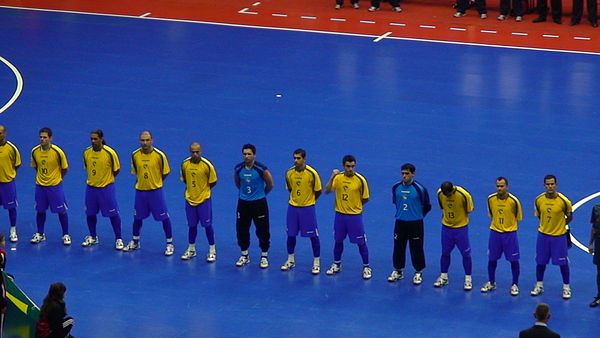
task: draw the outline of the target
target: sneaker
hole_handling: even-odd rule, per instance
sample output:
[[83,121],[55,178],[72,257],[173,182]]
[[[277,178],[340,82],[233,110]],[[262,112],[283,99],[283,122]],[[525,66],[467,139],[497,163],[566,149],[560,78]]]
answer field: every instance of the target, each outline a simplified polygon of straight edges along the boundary
[[485,13],[481,14],[480,13],[480,18],[483,19],[487,19],[488,15]]
[[120,239],[116,239],[115,244],[115,249],[118,250],[122,250],[124,249],[124,245],[123,240],[119,238]]
[[470,280],[465,279],[463,286],[463,289],[466,291],[471,291],[473,287],[472,285],[472,281]]
[[338,4],[336,4],[335,7],[336,10],[338,10],[342,8],[342,5]]
[[511,286],[510,293],[512,296],[517,296],[519,293],[519,287],[515,284],[514,284]]
[[379,7],[371,6],[372,7],[368,8],[368,11],[371,12],[379,11]]
[[197,255],[195,250],[193,250],[187,249],[181,257],[182,260],[188,260],[196,256]]
[[572,295],[571,289],[568,287],[563,287],[562,298],[565,299],[570,299]]
[[416,285],[420,285],[422,282],[422,273],[420,272],[415,272],[414,276],[413,277],[413,284]]
[[452,16],[456,18],[467,16],[466,15],[466,13],[458,12],[457,12]]
[[245,265],[250,263],[250,261],[249,256],[245,255],[242,255],[235,264],[237,267],[241,267]]
[[12,232],[11,230],[9,237],[10,242],[14,242],[13,243],[18,241],[18,236],[16,232]]
[[523,17],[521,16],[517,16],[515,20],[518,22],[522,22],[523,21]]
[[400,12],[402,11],[401,7],[393,7],[392,11],[393,10],[395,12]]
[[598,297],[597,297],[588,305],[591,307],[596,307],[600,305],[600,296]]
[[68,234],[64,235],[62,237],[63,244],[66,246],[68,246],[72,244],[71,236]]
[[100,243],[99,242],[98,236],[94,237],[90,236],[86,236],[84,239],[83,243],[81,244],[83,247],[87,247],[96,244]]
[[314,275],[318,275],[320,272],[320,265],[316,264],[315,263],[312,267],[311,272]]
[[287,271],[293,269],[295,266],[295,262],[288,260],[279,268],[283,271]]
[[139,241],[137,243],[133,240],[131,240],[128,244],[128,245],[123,248],[123,251],[126,252],[133,251],[141,248],[141,245]]
[[174,254],[174,245],[172,243],[168,243],[166,246],[164,254],[166,256],[170,256]]
[[437,288],[442,287],[448,284],[449,283],[447,278],[442,278],[441,276],[437,278],[433,285]]
[[369,267],[367,266],[363,268],[363,273],[362,275],[363,279],[371,279],[372,277],[372,269]]
[[265,256],[261,256],[260,263],[259,265],[261,269],[265,269],[269,267],[269,265],[268,258]]
[[341,270],[341,264],[339,264],[333,263],[330,267],[326,272],[327,275],[333,275],[339,273]]
[[395,282],[399,280],[404,278],[402,270],[393,270],[388,278],[387,277],[388,282]]
[[531,292],[530,291],[531,296],[537,296],[544,292],[544,290],[543,286],[538,285],[537,284]]
[[360,8],[358,2],[354,3],[353,4],[353,8],[355,9],[359,9]]
[[211,263],[216,261],[216,252],[210,252],[210,250],[206,257],[206,261]]
[[30,241],[30,243],[35,244],[39,243],[46,240],[46,238],[45,234],[43,234],[35,233]]
[[480,290],[482,293],[486,293],[490,291],[496,290],[496,283],[494,283],[487,281]]
[[497,20],[502,21],[506,20],[507,16],[505,15],[499,15],[497,18]]

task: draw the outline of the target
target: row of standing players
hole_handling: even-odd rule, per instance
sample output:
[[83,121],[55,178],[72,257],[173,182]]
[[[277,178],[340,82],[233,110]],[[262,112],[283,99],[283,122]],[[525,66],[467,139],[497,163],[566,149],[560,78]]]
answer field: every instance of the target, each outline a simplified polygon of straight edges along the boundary
[[[115,235],[115,248],[124,251],[139,250],[142,221],[152,213],[155,220],[162,222],[166,240],[165,256],[174,254],[171,224],[162,188],[164,179],[171,171],[165,154],[153,146],[153,135],[146,130],[139,135],[140,148],[131,153],[132,174],[136,175],[133,232],[133,239],[125,246],[121,236],[121,224],[114,186],[115,177],[120,172],[120,163],[116,152],[106,144],[101,129],[90,133],[91,145],[83,153],[87,179],[85,199],[87,222],[90,234],[84,238],[83,247],[99,243],[96,231],[97,212],[110,219]],[[241,267],[249,263],[250,227],[254,221],[261,251],[260,268],[269,267],[268,253],[270,244],[269,214],[266,196],[274,187],[272,175],[264,164],[257,162],[255,145],[247,144],[242,147],[243,161],[235,166],[234,181],[239,190],[236,227],[237,239],[241,254],[235,265]],[[371,279],[372,272],[362,217],[363,205],[369,201],[368,181],[356,171],[356,160],[351,154],[342,158],[343,172],[335,168],[325,186],[325,194],[335,192],[334,261],[325,274],[332,275],[340,273],[345,238],[357,245],[363,262],[362,278]],[[391,283],[402,279],[407,245],[410,249],[412,264],[414,268],[413,284],[422,284],[422,271],[425,267],[423,219],[431,209],[429,194],[426,188],[414,179],[417,168],[408,162],[401,167],[402,180],[392,187],[393,202],[396,206],[393,261],[394,269],[388,278]],[[535,199],[535,215],[540,219],[536,250],[536,284],[530,295],[536,296],[544,292],[543,282],[546,265],[550,262],[559,266],[564,281],[562,298],[571,298],[568,252],[569,235],[567,226],[572,219],[572,205],[568,198],[557,191],[556,176],[548,175],[544,179],[545,192]],[[315,204],[323,189],[317,172],[306,163],[306,152],[300,148],[293,152],[294,166],[286,172],[286,188],[290,193],[287,215],[287,244],[288,258],[280,269],[286,271],[295,268],[295,248],[297,235],[310,238],[314,257],[311,273],[320,274],[320,244],[317,227]],[[35,201],[37,230],[30,242],[36,244],[45,240],[44,227],[47,208],[58,215],[63,233],[63,245],[72,244],[68,229],[67,207],[61,182],[69,166],[64,152],[52,142],[52,129],[43,127],[39,132],[40,144],[31,150],[31,165],[36,171]],[[520,256],[517,234],[518,222],[523,218],[520,199],[508,192],[508,180],[500,176],[496,181],[496,193],[488,196],[487,207],[491,219],[489,245],[488,280],[481,289],[482,293],[496,290],[495,273],[497,262],[503,254],[511,265],[512,275],[511,296],[519,295]],[[204,228],[209,246],[206,260],[213,263],[217,258],[212,222],[211,189],[217,184],[217,174],[211,162],[202,156],[202,146],[195,141],[189,146],[190,156],[181,164],[181,179],[185,184],[186,216],[189,229],[188,247],[180,258],[187,260],[196,256],[195,243],[199,224]],[[437,190],[437,199],[442,212],[442,237],[441,273],[434,283],[434,288],[447,286],[451,253],[455,246],[460,250],[465,274],[463,290],[472,291],[472,265],[468,232],[469,214],[474,208],[472,197],[466,190],[447,181]],[[0,201],[8,211],[11,225],[9,240],[16,243],[16,191],[14,181],[21,159],[18,149],[6,139],[7,128],[0,125]],[[592,216],[592,230],[589,249],[600,246],[600,215]],[[600,305],[600,296],[592,304]],[[594,255],[594,261],[598,265],[598,255]],[[600,295],[600,269],[598,281]]]
[[[500,0],[500,15],[496,18],[501,21],[508,19],[512,14],[517,22],[523,21],[525,9],[523,4],[524,0]],[[457,18],[465,16],[468,8],[474,6],[478,12],[481,19],[488,19],[487,9],[485,0],[457,0],[454,6],[456,10],[453,16]],[[573,0],[573,8],[570,25],[574,26],[580,23],[583,13],[583,4],[584,0]],[[586,4],[588,11],[588,18],[592,27],[598,27],[597,0],[586,0]],[[531,22],[535,23],[546,22],[548,13],[548,0],[537,0],[537,9],[538,17]],[[562,0],[550,0],[551,4],[551,14],[553,21],[558,24],[562,24]],[[367,8],[369,12],[379,11],[381,0],[371,0],[371,7]],[[401,12],[400,0],[389,0],[393,12]],[[343,6],[344,0],[336,0],[335,9],[340,10]],[[351,0],[353,9],[360,9],[359,0]]]

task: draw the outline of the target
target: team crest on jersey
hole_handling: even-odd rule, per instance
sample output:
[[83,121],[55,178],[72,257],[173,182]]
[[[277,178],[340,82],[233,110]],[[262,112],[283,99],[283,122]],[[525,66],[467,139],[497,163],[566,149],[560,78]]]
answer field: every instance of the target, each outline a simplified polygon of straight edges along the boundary
[[503,214],[504,212],[504,210],[503,209],[499,209],[498,212],[499,214]]
[[552,208],[548,207],[550,208],[547,208],[546,212],[551,213],[552,212]]
[[451,203],[449,203],[448,206],[449,209],[453,209],[453,204]]

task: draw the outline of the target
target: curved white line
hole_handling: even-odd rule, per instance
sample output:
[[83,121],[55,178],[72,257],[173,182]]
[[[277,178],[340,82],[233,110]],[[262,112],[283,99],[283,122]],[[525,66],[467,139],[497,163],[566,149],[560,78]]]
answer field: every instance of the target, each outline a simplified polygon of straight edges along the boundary
[[[600,192],[597,192],[584,198],[573,205],[573,212],[574,212],[581,206],[591,200],[595,198],[600,196]],[[571,235],[570,235],[572,243],[582,250],[587,253],[589,253],[587,246],[584,245],[575,238],[571,232]]]
[[16,78],[17,82],[16,90],[11,98],[5,105],[0,108],[0,114],[2,113],[10,107],[17,99],[20,95],[22,91],[23,87],[23,79],[20,73],[17,68],[4,58],[0,56],[0,61],[1,61],[9,67],[13,72]]

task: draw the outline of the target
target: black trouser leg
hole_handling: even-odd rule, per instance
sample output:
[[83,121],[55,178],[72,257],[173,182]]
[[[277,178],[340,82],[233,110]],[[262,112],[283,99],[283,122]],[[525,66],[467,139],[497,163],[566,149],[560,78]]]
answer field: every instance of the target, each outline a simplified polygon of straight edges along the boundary
[[408,237],[407,230],[403,221],[396,220],[394,230],[394,244],[393,259],[394,269],[399,270],[404,269],[405,265],[406,256],[406,248]]
[[249,232],[251,224],[252,218],[251,211],[248,201],[238,200],[237,211],[236,228],[236,232],[238,245],[242,251],[248,250],[250,243],[250,234]]
[[266,198],[260,200],[254,201],[254,210],[253,217],[256,228],[256,235],[259,240],[259,245],[263,253],[264,252],[268,252],[270,245],[270,232],[269,215],[268,206]]
[[409,245],[411,254],[411,258],[412,264],[416,271],[420,271],[424,269],[426,265],[425,265],[424,242],[424,230],[423,221],[418,221],[410,222],[410,230]]

